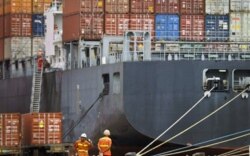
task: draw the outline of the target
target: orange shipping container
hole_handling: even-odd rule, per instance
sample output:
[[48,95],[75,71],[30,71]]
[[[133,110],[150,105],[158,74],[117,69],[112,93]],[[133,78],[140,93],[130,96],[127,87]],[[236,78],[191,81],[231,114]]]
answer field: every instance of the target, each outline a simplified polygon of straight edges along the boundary
[[131,0],[131,13],[135,13],[138,14],[143,13],[141,14],[148,13],[154,13],[154,0]]
[[97,13],[102,13],[104,10],[104,1],[102,0],[81,0],[81,12],[84,13],[92,13],[90,12]]
[[181,40],[192,41],[200,41],[204,40],[204,25],[205,19],[203,15],[182,15],[181,18],[181,22],[180,26],[181,30]]
[[30,37],[32,34],[32,15],[30,14],[22,14],[22,37]]
[[105,34],[108,35],[123,35],[124,33],[124,31],[129,29],[129,15],[127,14],[105,14]]
[[179,0],[155,0],[155,12],[158,13],[175,13],[179,14]]
[[180,13],[183,14],[192,14],[203,15],[205,12],[205,0],[180,0],[181,2]]
[[21,133],[21,115],[17,113],[9,113],[7,114],[0,114],[0,146],[3,147],[16,147],[20,145]]
[[129,0],[106,0],[105,5],[105,12],[108,13],[129,13]]
[[33,13],[36,14],[42,14],[50,7],[52,0],[33,0]]
[[0,16],[0,38],[3,38],[4,36],[4,16]]
[[4,3],[5,1],[4,8],[4,13],[7,14],[12,13],[10,14],[23,13],[31,13],[32,9],[32,1],[30,0],[5,0]]
[[133,14],[130,16],[130,20],[129,29],[132,30],[149,30],[147,31],[151,32],[151,36],[154,36],[154,15],[144,14]]
[[74,0],[74,2],[71,1],[73,0],[64,0],[63,3],[63,14],[64,16],[68,16],[74,14],[80,13],[80,8],[81,0]]
[[[79,40],[80,34],[80,15],[78,14],[74,14],[76,15],[64,16],[63,17],[63,41],[66,42],[70,41]],[[72,24],[73,23],[75,24]]]
[[[4,0],[0,0],[0,15],[1,17],[4,13],[4,3],[3,5]],[[1,26],[1,25],[0,24],[0,26]]]
[[22,144],[25,145],[35,145],[54,144],[58,144],[62,143],[62,114],[60,113],[28,113],[30,114],[26,114],[22,115]]

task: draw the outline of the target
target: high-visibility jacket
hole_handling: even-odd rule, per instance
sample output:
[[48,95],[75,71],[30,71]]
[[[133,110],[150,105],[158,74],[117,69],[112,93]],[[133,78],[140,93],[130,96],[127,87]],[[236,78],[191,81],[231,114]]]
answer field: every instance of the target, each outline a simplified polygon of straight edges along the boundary
[[40,56],[37,60],[37,66],[38,70],[42,70],[43,64],[43,58],[41,57]]
[[104,137],[103,137],[99,139],[98,146],[99,152],[103,154],[103,156],[111,156],[111,150],[112,142],[111,138],[110,138],[106,136]]
[[77,152],[78,156],[89,156],[88,151],[92,146],[92,143],[90,141],[86,140],[83,141],[79,139],[79,140],[76,141],[74,145],[75,151]]

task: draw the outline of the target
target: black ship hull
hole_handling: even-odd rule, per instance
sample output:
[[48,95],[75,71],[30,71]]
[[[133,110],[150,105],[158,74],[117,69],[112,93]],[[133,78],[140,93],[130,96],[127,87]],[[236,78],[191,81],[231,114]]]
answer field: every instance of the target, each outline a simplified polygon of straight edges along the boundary
[[[170,61],[166,62],[160,61],[151,61],[149,62],[128,62],[67,71],[60,71],[44,74],[43,83],[41,107],[41,112],[55,112],[59,111],[63,113],[64,132],[68,134],[64,139],[65,142],[74,142],[84,131],[96,143],[104,129],[111,129],[114,147],[124,147],[123,149],[130,151],[135,147],[142,147],[165,130],[200,99],[204,94],[204,69],[211,69],[215,70],[222,69],[227,71],[228,89],[212,92],[210,97],[206,98],[188,115],[183,120],[159,140],[163,141],[185,129],[222,105],[231,99],[239,93],[233,89],[233,72],[236,70],[250,70],[250,61]],[[179,145],[193,144],[248,129],[250,124],[250,103],[249,98],[243,98],[239,97],[228,106],[213,116],[179,137],[169,143]],[[32,81],[31,77],[18,78],[0,81],[0,87],[1,113],[14,112],[27,113],[29,110]],[[236,147],[244,145],[250,142],[250,137],[220,145],[217,147]],[[103,88],[106,94],[99,98],[100,93],[103,93]],[[72,131],[67,131],[72,128]]]

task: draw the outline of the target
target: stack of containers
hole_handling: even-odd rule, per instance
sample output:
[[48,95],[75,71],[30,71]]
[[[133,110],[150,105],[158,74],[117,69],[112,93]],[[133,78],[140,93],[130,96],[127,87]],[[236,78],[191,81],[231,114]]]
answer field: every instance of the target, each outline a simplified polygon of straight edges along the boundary
[[205,39],[204,36],[204,21],[205,5],[205,1],[203,0],[180,0],[180,12],[181,16],[180,21],[180,26],[181,34],[180,36],[181,40],[186,41],[202,41]]
[[4,15],[3,17],[4,13],[4,0],[0,0],[0,61],[1,63],[4,59]]
[[154,36],[154,25],[155,21],[154,14],[155,7],[154,6],[154,0],[131,0],[130,3],[130,18],[129,29],[132,30],[149,30],[147,31],[151,32],[151,36]]
[[105,25],[104,34],[107,35],[121,36],[125,33],[123,32],[129,29],[129,0],[106,0],[105,5]]
[[65,0],[63,6],[64,4],[63,13],[63,41],[65,42],[77,40],[81,39],[88,40],[99,40],[101,39],[103,35],[104,19],[104,0],[95,0],[97,1],[89,0],[78,0],[74,3],[73,4],[71,0]]
[[[230,0],[230,11],[231,9],[230,16],[230,41],[249,42],[250,40],[250,0]],[[243,44],[239,46],[241,47],[235,47],[235,45],[231,45],[231,48],[237,48],[237,50],[240,49],[241,51],[245,51],[249,48],[247,44]]]
[[229,11],[229,0],[206,0],[206,17],[205,22],[206,40],[209,41],[228,41],[229,33],[229,15],[228,17]]
[[180,29],[179,24],[180,26],[179,19],[179,0],[155,0],[155,39],[158,41],[164,40],[164,41],[168,40],[172,41],[179,40],[179,33]]

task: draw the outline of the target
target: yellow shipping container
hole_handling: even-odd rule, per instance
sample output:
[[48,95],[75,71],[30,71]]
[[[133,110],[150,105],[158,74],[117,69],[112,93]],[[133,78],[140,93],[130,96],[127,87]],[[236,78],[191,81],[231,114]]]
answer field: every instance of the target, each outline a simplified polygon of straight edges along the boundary
[[42,14],[43,13],[50,7],[52,0],[33,0],[33,13],[38,14]]
[[14,13],[30,13],[32,12],[31,8],[32,10],[32,1],[30,0],[4,0],[5,4],[4,5],[4,12],[5,14]]

